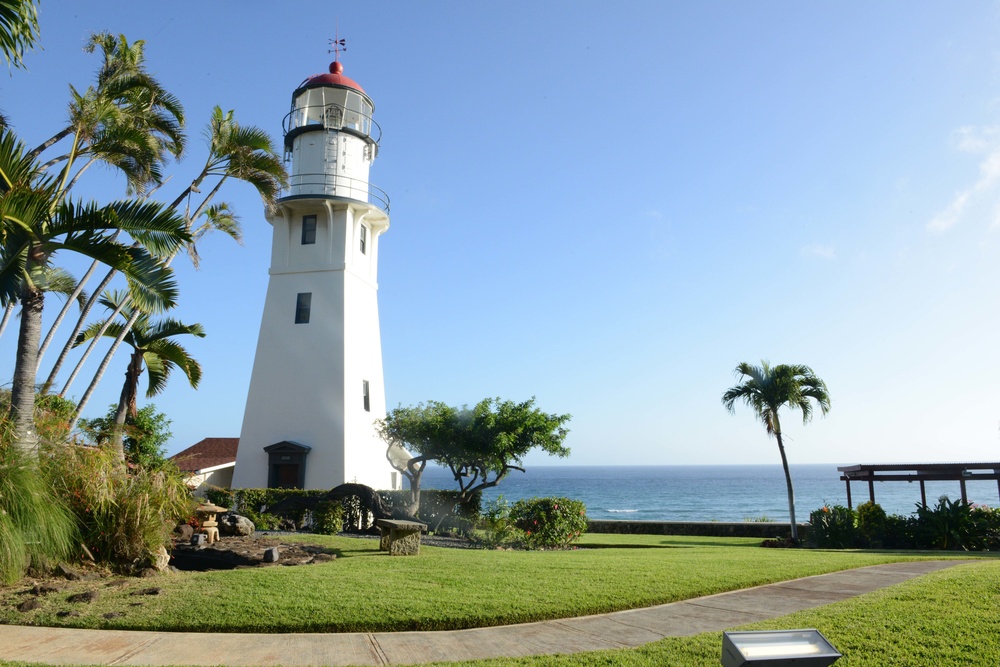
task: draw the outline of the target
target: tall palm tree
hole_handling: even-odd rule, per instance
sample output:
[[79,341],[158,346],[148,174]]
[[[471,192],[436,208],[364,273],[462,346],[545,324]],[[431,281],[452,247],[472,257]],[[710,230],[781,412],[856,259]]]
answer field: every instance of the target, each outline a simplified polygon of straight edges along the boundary
[[830,400],[825,382],[816,376],[807,365],[779,365],[771,367],[767,361],[762,361],[759,367],[744,362],[738,365],[734,372],[740,382],[726,391],[722,398],[723,405],[730,413],[734,413],[734,404],[740,400],[753,410],[756,416],[765,426],[768,435],[776,438],[785,476],[791,524],[791,538],[798,542],[798,532],[795,515],[793,487],[783,441],[778,412],[782,406],[801,410],[804,424],[812,419],[813,409],[812,400],[816,403],[824,416],[830,410]]
[[[167,255],[190,240],[181,218],[160,205],[146,202],[120,201],[103,206],[75,203],[63,197],[55,181],[43,175],[37,162],[27,155],[23,144],[9,128],[0,128],[0,305],[4,306],[16,299],[21,305],[21,318],[9,415],[14,427],[14,440],[18,447],[33,455],[37,445],[33,424],[36,368],[46,281],[51,274],[54,256],[60,251],[78,253],[113,267],[127,276],[136,305],[153,312],[172,306],[176,298],[176,288],[171,271],[153,258],[147,248]],[[127,247],[114,240],[112,234],[121,229],[143,243],[143,248]]]
[[23,55],[26,50],[32,48],[37,42],[39,31],[36,3],[30,0],[0,0],[0,54],[6,62],[9,67],[23,67]]
[[[155,187],[162,183],[162,167],[169,157],[179,158],[183,152],[186,140],[183,130],[184,112],[180,104],[145,68],[144,43],[141,39],[130,44],[124,36],[103,32],[91,35],[85,50],[89,52],[100,51],[103,61],[96,77],[96,84],[80,94],[72,85],[68,125],[30,152],[29,157],[35,158],[67,137],[72,137],[68,152],[49,159],[42,169],[61,165],[64,176],[63,193],[68,192],[91,165],[101,162],[118,170],[126,176],[127,194],[140,193],[148,194],[150,186]],[[95,301],[91,300],[82,311],[76,327],[69,337],[43,388],[47,390],[68,355],[75,337],[84,324]],[[65,306],[58,314],[41,346],[38,357],[40,361],[69,310]],[[98,266],[95,261],[80,281],[81,290]],[[93,293],[95,298],[101,294],[114,274],[110,274]],[[70,176],[78,161],[83,164]]]
[[[148,382],[147,397],[155,396],[164,390],[172,370],[177,367],[184,373],[193,388],[197,388],[201,375],[201,365],[181,346],[171,339],[180,335],[206,336],[200,324],[187,325],[170,318],[152,322],[148,314],[140,311],[129,330],[124,333],[123,341],[131,347],[132,351],[115,417],[111,445],[124,458],[123,435],[126,419],[137,415],[137,396],[139,379],[144,369],[148,370]],[[80,333],[75,341],[78,345],[101,335],[116,338],[124,332],[125,324],[113,322],[106,326],[101,322],[96,322]],[[132,320],[135,309],[128,305],[118,308],[130,298],[126,292],[116,291],[101,297],[100,303],[110,310],[121,313],[127,322]]]
[[[267,206],[271,206],[281,189],[287,182],[287,172],[267,133],[255,126],[243,127],[235,120],[233,111],[224,112],[216,105],[205,133],[209,144],[209,154],[201,171],[170,205],[175,208],[185,205],[186,229],[192,237],[199,238],[210,229],[218,229],[240,241],[241,233],[237,219],[225,204],[210,206],[222,186],[229,179],[244,181],[254,186]],[[127,324],[106,354],[91,383],[91,388],[100,381],[130,325]],[[193,210],[190,204],[191,195],[200,193],[200,188],[209,177],[219,178]],[[64,396],[93,347],[93,341],[79,361],[70,378],[59,393]],[[78,404],[78,415],[82,412],[92,391],[88,391]],[[195,229],[193,223],[204,215],[209,223]],[[197,261],[197,252],[189,245],[193,260]],[[177,251],[166,259],[165,265],[169,266]]]

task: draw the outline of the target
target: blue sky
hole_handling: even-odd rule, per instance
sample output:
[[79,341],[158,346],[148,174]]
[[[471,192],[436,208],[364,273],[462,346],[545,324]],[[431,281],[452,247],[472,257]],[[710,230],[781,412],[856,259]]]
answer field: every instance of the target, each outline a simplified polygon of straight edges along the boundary
[[[772,463],[778,456],[747,408],[728,416],[719,400],[740,361],[808,364],[828,383],[833,403],[829,416],[804,427],[793,412],[784,417],[791,463],[1000,460],[1000,48],[1000,5],[993,3],[681,3],[645,2],[365,3],[228,1],[172,3],[42,0],[42,49],[27,54],[28,69],[0,79],[0,106],[29,145],[48,137],[63,124],[70,83],[81,89],[91,82],[98,60],[81,52],[87,33],[104,29],[146,41],[148,66],[186,106],[191,148],[162,192],[170,200],[205,159],[201,131],[215,103],[279,137],[294,87],[329,64],[328,42],[338,30],[348,41],[344,70],[373,97],[384,140],[370,179],[392,198],[391,227],[380,243],[380,308],[388,405],[433,400],[469,405],[486,396],[536,400],[547,411],[572,414],[569,464]],[[197,392],[178,376],[155,404],[173,419],[171,453],[208,436],[238,436],[266,286],[271,231],[250,186],[232,185],[222,193],[244,220],[245,246],[214,237],[201,243],[202,269],[177,262],[182,298],[176,317],[203,324],[209,336],[187,345],[205,369]],[[126,359],[120,355],[88,409],[94,416],[117,399]],[[77,192],[105,202],[122,194],[119,180],[95,171]],[[0,382],[12,376],[14,333],[0,337]]]

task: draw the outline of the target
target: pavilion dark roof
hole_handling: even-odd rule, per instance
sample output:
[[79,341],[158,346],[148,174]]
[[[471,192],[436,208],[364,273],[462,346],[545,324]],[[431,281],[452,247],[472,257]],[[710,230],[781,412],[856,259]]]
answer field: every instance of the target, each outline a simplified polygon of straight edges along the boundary
[[181,471],[195,473],[199,471],[229,463],[235,463],[240,438],[206,438],[194,445],[176,454],[170,458],[178,467]]

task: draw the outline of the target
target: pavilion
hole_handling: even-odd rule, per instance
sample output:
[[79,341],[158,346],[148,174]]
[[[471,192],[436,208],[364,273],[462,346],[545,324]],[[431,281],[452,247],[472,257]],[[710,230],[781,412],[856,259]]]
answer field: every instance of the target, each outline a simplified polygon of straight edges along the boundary
[[888,481],[919,482],[922,506],[927,507],[925,481],[958,481],[960,485],[962,503],[968,504],[966,482],[976,480],[996,480],[998,485],[998,493],[1000,493],[1000,463],[934,463],[932,464],[862,464],[838,467],[842,474],[840,479],[846,483],[848,508],[852,508],[851,482],[867,482],[870,502],[875,503],[874,483]]

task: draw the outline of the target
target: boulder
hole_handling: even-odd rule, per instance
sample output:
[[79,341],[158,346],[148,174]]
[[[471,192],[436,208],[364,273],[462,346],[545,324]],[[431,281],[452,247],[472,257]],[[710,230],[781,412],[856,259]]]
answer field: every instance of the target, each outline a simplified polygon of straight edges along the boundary
[[193,527],[186,522],[175,527],[173,532],[176,540],[188,542],[194,533]]
[[228,536],[247,536],[252,535],[255,531],[255,527],[252,521],[245,517],[234,513],[220,514],[218,520],[220,534]]
[[152,568],[159,572],[165,572],[168,568],[170,559],[170,555],[162,544],[151,556],[151,564]]
[[263,562],[268,563],[273,563],[278,561],[280,557],[279,549],[276,547],[270,547],[264,551],[263,556]]

